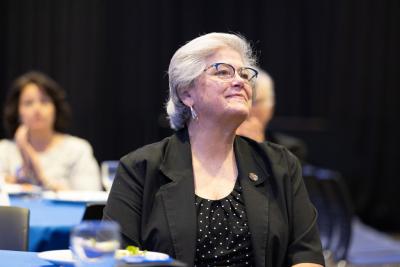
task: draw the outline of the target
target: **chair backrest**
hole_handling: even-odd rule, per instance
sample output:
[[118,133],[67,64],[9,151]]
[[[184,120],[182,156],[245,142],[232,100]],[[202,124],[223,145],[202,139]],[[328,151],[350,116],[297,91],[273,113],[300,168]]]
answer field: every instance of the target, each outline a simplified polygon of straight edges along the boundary
[[303,175],[305,183],[310,195],[310,199],[317,209],[319,214],[318,223],[323,249],[332,252],[335,260],[338,261],[346,259],[351,239],[352,227],[353,209],[348,191],[342,180],[340,173],[330,170],[309,165],[303,167]]
[[84,214],[82,218],[82,221],[87,220],[101,220],[103,216],[103,210],[105,206],[105,204],[100,204],[88,203],[86,206],[86,208]]
[[25,251],[28,249],[29,235],[29,209],[17,207],[0,206],[0,249],[7,250]]

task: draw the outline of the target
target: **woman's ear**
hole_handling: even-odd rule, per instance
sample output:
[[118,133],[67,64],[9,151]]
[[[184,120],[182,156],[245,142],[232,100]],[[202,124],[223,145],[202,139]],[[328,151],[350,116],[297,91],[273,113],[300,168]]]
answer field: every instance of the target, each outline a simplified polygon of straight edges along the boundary
[[179,92],[179,97],[184,104],[189,107],[193,106],[194,102],[194,101],[191,88],[186,88],[188,89],[184,89]]

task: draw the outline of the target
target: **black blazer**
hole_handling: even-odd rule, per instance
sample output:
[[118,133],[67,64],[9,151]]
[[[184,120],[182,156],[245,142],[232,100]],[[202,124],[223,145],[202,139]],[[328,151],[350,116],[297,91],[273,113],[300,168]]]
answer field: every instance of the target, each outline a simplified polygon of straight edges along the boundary
[[[195,195],[190,143],[187,130],[184,129],[159,142],[145,146],[125,156],[121,160],[104,213],[104,219],[110,219],[119,222],[124,246],[132,244],[147,250],[164,252],[192,266],[194,263],[197,227],[197,217],[195,211]],[[308,197],[301,175],[301,168],[297,159],[283,147],[271,143],[259,144],[251,140],[239,136],[235,138],[234,147],[240,182],[242,186],[249,227],[251,234],[255,266],[290,266],[297,263],[308,262],[324,264],[316,222],[317,214]],[[258,176],[256,182],[248,178],[251,172]]]

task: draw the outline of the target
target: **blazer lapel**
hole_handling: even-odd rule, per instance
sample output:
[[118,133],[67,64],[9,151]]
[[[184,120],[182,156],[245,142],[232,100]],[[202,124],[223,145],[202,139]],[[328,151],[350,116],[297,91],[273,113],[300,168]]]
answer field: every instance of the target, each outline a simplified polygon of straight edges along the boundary
[[247,142],[245,142],[239,138],[236,138],[235,143],[235,154],[237,163],[240,182],[243,189],[243,195],[245,203],[250,232],[251,232],[252,245],[254,254],[255,266],[266,266],[266,262],[267,242],[269,225],[269,203],[267,181],[269,174],[265,163],[258,153],[256,155]]
[[186,263],[192,267],[194,263],[197,228],[195,208],[195,201],[194,182],[189,138],[186,130],[182,130],[172,137],[166,149],[164,159],[160,167],[161,172],[172,181],[159,188],[163,198],[165,206],[165,210],[172,239],[176,258]]

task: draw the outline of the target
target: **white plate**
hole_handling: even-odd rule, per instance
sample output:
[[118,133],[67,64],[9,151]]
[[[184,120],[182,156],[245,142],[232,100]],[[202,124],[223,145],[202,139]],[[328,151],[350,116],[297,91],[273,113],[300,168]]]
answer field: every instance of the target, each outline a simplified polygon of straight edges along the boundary
[[[50,262],[57,265],[61,265],[65,267],[70,267],[74,266],[74,261],[72,251],[67,249],[65,250],[56,250],[41,252],[37,254],[39,258]],[[147,262],[152,261],[166,261],[171,259],[168,254],[158,252],[146,251],[144,253],[144,257]],[[125,250],[118,250],[117,255],[120,255],[116,259],[132,263],[139,263],[142,261],[136,261],[134,258],[138,256],[123,256],[128,252]]]
[[49,251],[41,252],[37,254],[39,258],[43,259],[57,265],[61,265],[65,267],[74,266],[74,262],[72,252],[69,250],[52,250],[54,251]]
[[6,192],[10,195],[14,195],[31,194],[37,194],[41,192],[41,188],[39,186],[28,184],[3,184],[2,186],[5,192]]
[[47,191],[42,194],[43,199],[54,201],[63,202],[75,202],[79,203],[83,202],[85,203],[89,202],[94,203],[107,203],[108,193],[103,191],[61,191],[55,192],[51,191]]

